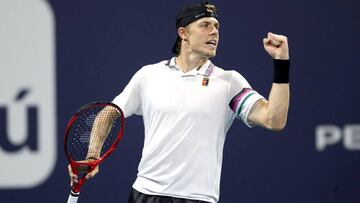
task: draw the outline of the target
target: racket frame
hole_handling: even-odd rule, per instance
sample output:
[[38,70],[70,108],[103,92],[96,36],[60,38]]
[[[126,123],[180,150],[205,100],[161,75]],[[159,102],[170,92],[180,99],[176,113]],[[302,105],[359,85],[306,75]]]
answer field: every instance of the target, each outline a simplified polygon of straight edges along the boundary
[[[80,188],[84,183],[86,179],[85,176],[92,171],[112,153],[121,139],[123,134],[125,121],[123,112],[120,107],[112,103],[106,102],[94,102],[85,105],[80,108],[71,118],[68,123],[66,127],[64,139],[64,145],[65,153],[71,167],[73,174],[78,175],[79,171],[78,172],[78,168],[83,167],[88,167],[85,173],[78,182],[73,184],[72,190],[75,194],[80,192]],[[114,142],[104,154],[100,157],[96,159],[88,161],[89,162],[80,163],[71,159],[71,157],[67,149],[67,141],[70,130],[73,124],[82,112],[94,107],[95,106],[110,106],[114,107],[119,113],[120,115],[120,120],[121,124],[119,132],[118,132],[116,140]]]

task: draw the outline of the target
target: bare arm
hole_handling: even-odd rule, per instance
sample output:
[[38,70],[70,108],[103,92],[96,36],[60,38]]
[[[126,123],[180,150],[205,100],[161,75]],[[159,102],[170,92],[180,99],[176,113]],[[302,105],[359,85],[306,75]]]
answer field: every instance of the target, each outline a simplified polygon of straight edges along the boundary
[[289,84],[279,84],[273,83],[270,93],[268,101],[264,99],[259,100],[255,103],[250,112],[248,119],[252,122],[271,130],[282,130],[286,124],[289,105],[290,92],[289,89]]
[[112,107],[107,106],[103,109],[96,117],[91,131],[87,159],[97,158],[100,156],[101,150],[106,139],[111,129],[111,127],[117,115],[117,114],[116,110]]
[[[264,127],[271,130],[282,130],[286,124],[289,105],[290,94],[290,90],[288,81],[280,82],[274,81],[269,96],[268,100],[262,99],[256,102],[252,108],[249,114],[248,120],[256,124]],[[267,38],[263,39],[264,47],[271,57],[276,60],[289,60],[288,43],[286,37],[281,35],[276,35],[272,33],[268,33]]]
[[[110,130],[114,120],[118,115],[115,109],[111,107],[106,107],[96,116],[91,132],[90,137],[89,146],[86,158],[83,162],[87,162],[100,157],[101,150]],[[68,164],[68,170],[71,182],[71,187],[74,183],[78,183],[78,179],[77,175],[73,174],[71,167]],[[99,172],[99,168],[98,165],[95,169],[86,175],[86,179],[88,179],[93,177]]]

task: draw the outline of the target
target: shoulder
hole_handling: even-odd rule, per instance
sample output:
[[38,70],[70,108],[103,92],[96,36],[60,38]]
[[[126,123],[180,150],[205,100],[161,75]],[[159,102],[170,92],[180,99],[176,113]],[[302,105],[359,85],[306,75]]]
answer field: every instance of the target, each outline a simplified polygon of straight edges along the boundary
[[168,60],[164,60],[156,63],[144,65],[139,71],[142,72],[147,72],[151,71],[162,70],[167,67],[168,67]]
[[220,77],[228,81],[237,80],[246,80],[238,71],[234,70],[228,70],[221,68],[217,66],[214,66],[214,70],[213,72],[214,76]]
[[160,71],[162,71],[168,67],[168,60],[164,60],[153,64],[148,64],[141,67],[136,73],[136,75],[140,76],[144,76],[146,75],[158,73]]

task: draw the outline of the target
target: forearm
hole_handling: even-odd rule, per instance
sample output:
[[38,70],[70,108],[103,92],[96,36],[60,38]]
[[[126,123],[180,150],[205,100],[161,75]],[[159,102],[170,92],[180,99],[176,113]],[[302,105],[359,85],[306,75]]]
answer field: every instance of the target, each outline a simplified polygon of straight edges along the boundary
[[267,121],[266,126],[270,129],[276,130],[280,130],[284,128],[286,124],[288,112],[289,105],[290,93],[289,83],[273,83],[269,96],[267,106]]
[[98,120],[96,120],[92,129],[90,137],[88,153],[87,154],[87,158],[98,158],[100,155],[101,149],[106,138],[106,129],[104,125]]
[[289,76],[290,60],[278,60],[274,59],[274,73],[273,84],[269,96],[267,109],[268,119],[268,124],[270,128],[277,129],[283,129],[286,123],[289,104],[290,93],[289,82]]
[[101,150],[110,130],[114,119],[114,116],[111,110],[105,108],[105,109],[100,112],[96,117],[96,118],[92,127],[89,144],[88,155],[87,153],[87,158],[97,158],[100,156]]

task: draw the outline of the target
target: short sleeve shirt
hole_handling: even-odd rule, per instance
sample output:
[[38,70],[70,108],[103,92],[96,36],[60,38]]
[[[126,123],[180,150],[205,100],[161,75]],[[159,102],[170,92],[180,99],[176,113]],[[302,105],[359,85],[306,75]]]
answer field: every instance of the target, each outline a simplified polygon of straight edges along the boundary
[[145,66],[136,73],[122,92],[112,101],[123,109],[126,117],[136,114],[143,116],[145,131],[144,146],[136,180],[133,187],[140,192],[151,195],[159,195],[213,202],[217,202],[219,198],[219,191],[223,149],[226,134],[235,117],[240,119],[248,126],[253,126],[247,118],[253,104],[264,97],[254,91],[242,75],[235,71],[226,71],[212,64],[210,60],[200,67],[185,73],[175,64],[175,57],[170,60]]

